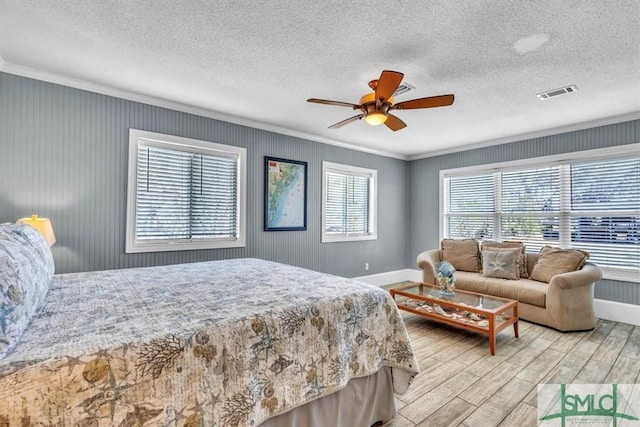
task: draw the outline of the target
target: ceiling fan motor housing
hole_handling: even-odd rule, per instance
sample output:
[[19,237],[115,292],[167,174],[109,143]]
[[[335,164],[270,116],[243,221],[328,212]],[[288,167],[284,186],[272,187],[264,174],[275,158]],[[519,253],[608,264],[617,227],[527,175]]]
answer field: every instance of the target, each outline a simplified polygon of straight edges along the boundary
[[[365,107],[370,104],[374,105],[375,107],[376,103],[376,99],[375,92],[370,92],[361,97],[359,104]],[[386,103],[387,107],[386,106],[388,112],[388,108],[392,105],[394,101],[393,97],[389,97],[387,100],[382,103],[383,107]]]
[[388,112],[393,103],[393,98],[389,98],[385,101],[381,102],[377,102],[374,91],[363,96],[360,100],[360,104],[365,115],[365,121],[372,125],[381,125],[386,121]]

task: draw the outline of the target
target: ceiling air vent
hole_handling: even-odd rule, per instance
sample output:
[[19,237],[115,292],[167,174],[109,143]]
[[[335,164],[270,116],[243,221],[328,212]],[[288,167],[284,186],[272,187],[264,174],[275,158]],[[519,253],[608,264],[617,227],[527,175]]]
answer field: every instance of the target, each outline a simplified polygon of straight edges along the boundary
[[565,94],[576,92],[579,89],[574,85],[568,86],[540,93],[536,95],[540,100],[546,100],[550,98]]
[[396,90],[392,96],[397,96],[405,93],[415,89],[416,88],[407,83],[401,83]]

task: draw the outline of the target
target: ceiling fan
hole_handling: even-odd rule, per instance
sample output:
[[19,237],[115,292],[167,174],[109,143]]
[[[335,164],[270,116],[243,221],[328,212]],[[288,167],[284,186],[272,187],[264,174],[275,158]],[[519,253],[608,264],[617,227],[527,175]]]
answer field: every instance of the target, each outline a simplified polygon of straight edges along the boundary
[[394,132],[406,127],[406,123],[390,112],[394,110],[402,110],[430,108],[452,105],[454,101],[454,95],[452,94],[421,98],[395,103],[392,96],[402,81],[404,74],[397,71],[383,70],[378,80],[369,81],[369,87],[374,91],[364,95],[360,100],[360,104],[313,98],[309,98],[306,102],[348,107],[354,110],[361,110],[360,114],[331,125],[328,129],[335,129],[360,119],[364,118],[367,123],[374,125],[384,124]]

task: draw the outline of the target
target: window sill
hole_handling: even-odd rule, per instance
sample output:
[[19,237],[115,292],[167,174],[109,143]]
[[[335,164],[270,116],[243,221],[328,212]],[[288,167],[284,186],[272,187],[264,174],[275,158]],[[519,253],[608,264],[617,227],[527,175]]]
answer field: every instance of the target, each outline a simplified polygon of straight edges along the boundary
[[337,243],[341,242],[360,241],[373,240],[377,240],[377,234],[371,234],[373,235],[351,236],[347,236],[341,235],[337,236],[325,235],[322,236],[322,243]]
[[234,239],[236,240],[232,240],[193,242],[188,241],[176,242],[169,242],[127,243],[125,252],[129,253],[164,252],[169,251],[183,251],[194,250],[217,249],[229,248],[246,247],[245,240]]
[[629,269],[609,267],[600,267],[603,272],[603,279],[608,280],[622,281],[636,283],[640,283],[640,273],[635,269]]

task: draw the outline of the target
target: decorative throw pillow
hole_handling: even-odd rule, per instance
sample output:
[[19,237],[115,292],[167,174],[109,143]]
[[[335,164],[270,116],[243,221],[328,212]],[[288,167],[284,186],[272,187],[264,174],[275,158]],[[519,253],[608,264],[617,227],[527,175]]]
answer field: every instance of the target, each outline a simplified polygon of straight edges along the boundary
[[501,278],[513,280],[518,280],[520,277],[518,265],[518,261],[520,252],[519,248],[509,249],[501,248],[503,249],[489,250],[482,250],[483,270],[483,276],[486,277]]
[[555,248],[548,246],[544,246],[539,253],[538,259],[532,270],[531,279],[543,282],[547,282],[551,281],[552,277],[558,274],[574,271],[581,269],[589,257],[588,253],[584,251],[576,249],[565,249]]
[[516,241],[506,241],[502,242],[490,241],[484,241],[481,246],[482,250],[488,249],[493,250],[497,248],[518,248],[520,251],[517,262],[518,263],[519,277],[524,278],[528,278],[527,260],[526,251],[524,243]]
[[16,345],[30,320],[37,310],[44,302],[54,271],[53,259],[48,244],[36,229],[28,225],[6,223],[0,225],[0,359]]
[[479,247],[478,242],[473,239],[465,239],[461,240],[451,239],[443,239],[441,243],[441,261],[447,261],[452,264],[455,269],[459,271],[476,272],[480,272],[481,270]]

